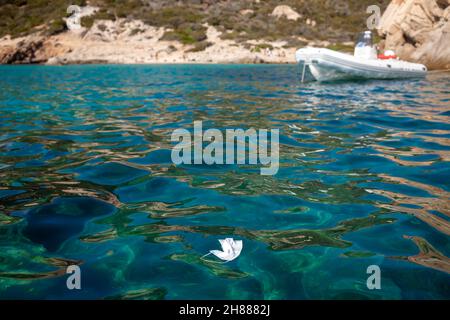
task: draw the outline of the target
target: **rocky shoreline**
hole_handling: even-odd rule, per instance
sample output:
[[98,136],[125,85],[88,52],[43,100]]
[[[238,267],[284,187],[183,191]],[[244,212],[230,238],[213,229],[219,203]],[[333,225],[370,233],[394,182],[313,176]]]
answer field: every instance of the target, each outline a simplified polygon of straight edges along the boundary
[[[176,63],[295,63],[295,48],[289,48],[284,41],[271,42],[263,41],[253,41],[244,45],[231,40],[224,40],[220,38],[220,33],[213,26],[207,26],[206,34],[208,46],[200,50],[194,45],[186,45],[176,41],[165,41],[159,40],[166,30],[146,25],[139,21],[131,21],[121,20],[113,21],[101,20],[95,22],[90,30],[70,31],[48,37],[34,35],[21,38],[12,39],[8,37],[0,39],[0,63],[7,64],[22,64],[41,63],[53,65],[98,63],[125,64]],[[330,45],[326,42],[321,43],[315,42],[310,45]],[[133,30],[141,30],[136,34],[131,34]]]
[[379,27],[379,33],[385,40],[381,43],[384,48],[389,49],[393,49],[400,58],[406,60],[424,64],[430,69],[450,69],[450,0],[393,0],[387,8],[382,17]]
[[[189,39],[183,43],[177,39],[167,39],[167,35],[177,31],[170,28],[152,26],[139,19],[119,18],[113,20],[103,19],[95,19],[90,27],[84,27],[80,24],[81,18],[93,15],[100,9],[89,5],[81,8],[77,6],[78,14],[75,20],[73,16],[65,18],[66,30],[54,35],[42,35],[37,32],[24,37],[14,38],[7,36],[0,39],[0,63],[7,64],[20,64],[41,63],[53,65],[98,63],[125,64],[168,63],[295,63],[295,48],[286,41],[249,40],[244,42],[228,38],[226,33],[232,33],[232,30],[221,31],[205,22],[200,26],[206,33],[199,39]],[[276,6],[270,16],[277,20],[296,21],[302,17],[288,6],[284,5]],[[311,41],[302,37],[297,37],[296,41],[313,46],[328,46],[332,43],[326,41]],[[251,14],[251,10],[242,10],[239,14],[245,16]],[[307,18],[306,23],[312,25],[316,22]]]

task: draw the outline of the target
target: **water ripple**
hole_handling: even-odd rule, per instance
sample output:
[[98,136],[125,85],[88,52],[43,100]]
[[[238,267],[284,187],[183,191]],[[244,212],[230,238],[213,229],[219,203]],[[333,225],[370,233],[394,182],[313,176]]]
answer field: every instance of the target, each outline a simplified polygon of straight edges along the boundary
[[[67,292],[62,298],[156,299],[173,298],[314,299],[344,297],[371,298],[449,299],[450,209],[450,78],[448,73],[432,73],[424,80],[321,84],[313,83],[299,84],[296,66],[140,66],[0,67],[0,232],[0,297],[39,298],[60,295],[65,266],[70,263],[80,264],[93,281],[83,297]],[[191,129],[194,120],[203,120],[203,128],[233,128],[280,129],[280,170],[276,176],[261,176],[256,166],[174,166],[170,159],[172,131],[177,128]],[[200,256],[217,246],[217,239],[227,236],[244,239],[244,250],[240,258],[225,267],[200,260]],[[369,264],[378,264],[385,270],[382,295],[364,288],[365,270]]]

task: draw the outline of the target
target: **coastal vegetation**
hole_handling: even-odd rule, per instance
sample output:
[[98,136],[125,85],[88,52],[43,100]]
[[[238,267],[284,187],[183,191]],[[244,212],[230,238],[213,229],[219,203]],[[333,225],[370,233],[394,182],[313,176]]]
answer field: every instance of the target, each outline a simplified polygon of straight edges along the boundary
[[14,37],[26,35],[35,32],[43,32],[47,34],[51,34],[64,31],[66,27],[63,18],[67,16],[66,10],[68,6],[72,4],[81,6],[86,5],[86,0],[55,0],[50,2],[42,0],[0,0],[0,37],[4,36],[8,34]]
[[[100,8],[94,15],[82,18],[82,25],[89,28],[98,19],[114,20],[122,18],[142,20],[145,24],[170,29],[164,36],[165,39],[174,39],[186,44],[192,44],[205,41],[205,24],[212,25],[223,33],[223,37],[240,42],[263,39],[269,41],[283,40],[295,46],[299,37],[340,42],[354,40],[354,35],[365,23],[367,16],[365,10],[368,5],[374,4],[374,0],[317,0],[313,1],[299,0],[262,0],[258,1],[252,0],[235,1],[227,0],[189,0],[185,1],[169,0],[130,0],[126,1],[112,0],[57,0],[49,2],[42,0],[0,0],[0,37],[10,34],[13,38],[36,32],[42,32],[46,34],[54,34],[65,30],[64,18],[67,17],[67,7],[72,4],[83,6],[88,5]],[[299,19],[293,20],[272,16],[273,9],[279,5],[287,5],[299,14]],[[377,0],[376,2],[383,10],[387,5],[389,0]]]

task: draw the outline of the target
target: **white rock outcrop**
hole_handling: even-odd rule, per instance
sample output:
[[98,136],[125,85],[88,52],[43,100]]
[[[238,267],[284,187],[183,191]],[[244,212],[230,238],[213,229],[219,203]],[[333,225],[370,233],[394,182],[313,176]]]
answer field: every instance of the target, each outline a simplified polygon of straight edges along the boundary
[[277,18],[281,18],[283,17],[289,20],[297,20],[303,17],[289,6],[287,5],[278,5],[280,6],[276,6],[271,14],[273,16]]

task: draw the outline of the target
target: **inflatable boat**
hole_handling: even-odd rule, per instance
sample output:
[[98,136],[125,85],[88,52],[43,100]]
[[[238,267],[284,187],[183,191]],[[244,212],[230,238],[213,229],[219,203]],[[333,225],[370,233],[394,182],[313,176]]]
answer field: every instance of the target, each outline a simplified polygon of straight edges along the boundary
[[308,47],[297,50],[296,55],[296,61],[302,65],[302,81],[303,81],[308,68],[313,77],[318,81],[350,80],[353,79],[394,79],[423,77],[427,74],[427,69],[424,65],[398,60],[393,52],[378,56],[375,48],[370,43],[371,34],[366,31],[363,35],[363,39],[357,44],[353,55],[339,52],[323,48],[318,48]]

